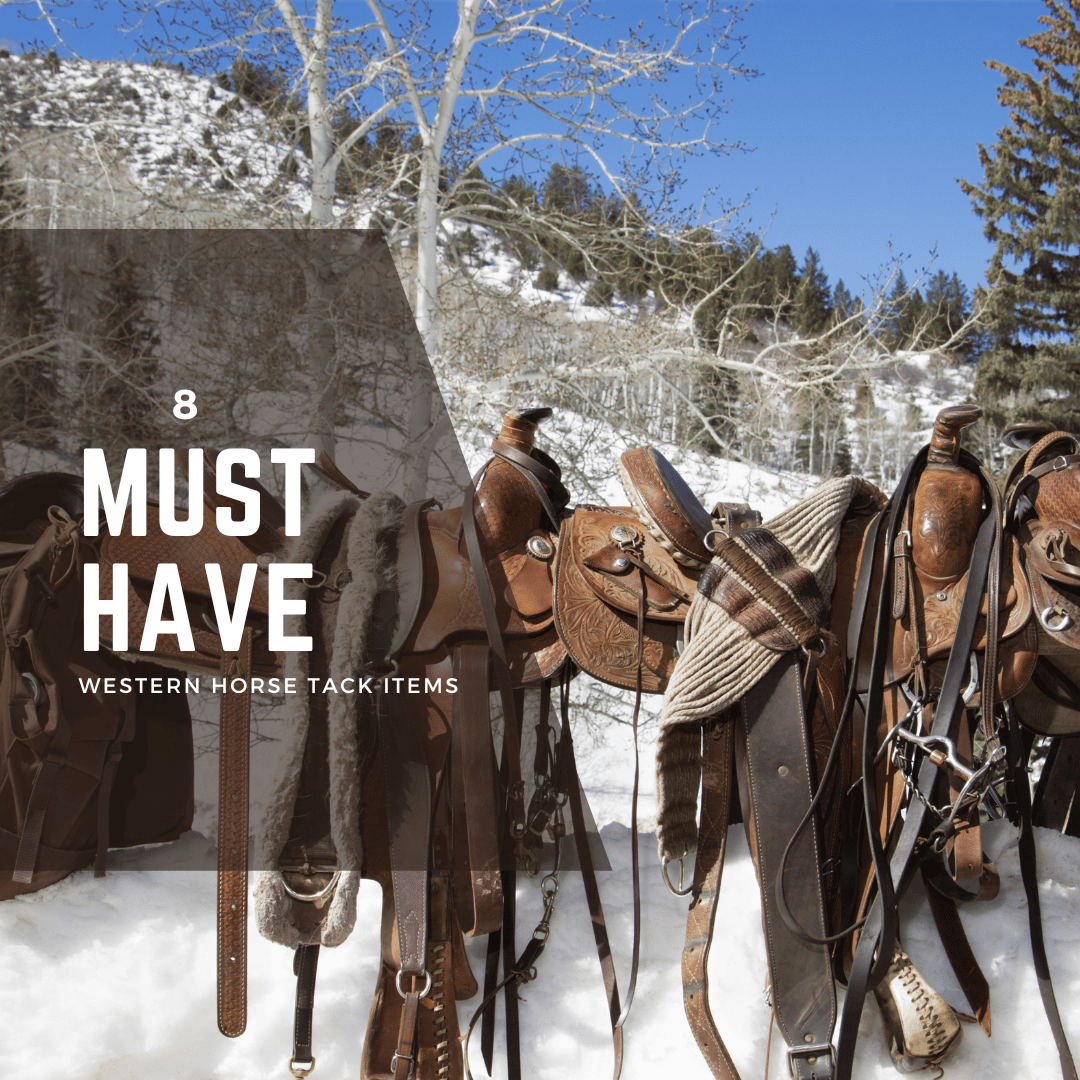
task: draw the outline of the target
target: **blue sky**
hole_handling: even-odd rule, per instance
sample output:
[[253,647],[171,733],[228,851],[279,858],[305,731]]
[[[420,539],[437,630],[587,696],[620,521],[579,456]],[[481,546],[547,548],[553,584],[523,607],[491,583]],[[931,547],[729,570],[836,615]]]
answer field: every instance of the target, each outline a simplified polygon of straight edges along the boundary
[[[712,186],[735,202],[752,192],[747,219],[758,230],[771,224],[767,245],[789,244],[800,262],[809,244],[818,249],[832,284],[842,277],[853,292],[863,276],[873,276],[892,251],[910,257],[905,270],[910,280],[937,249],[935,268],[958,273],[969,289],[982,281],[990,249],[956,177],[979,181],[978,143],[991,144],[1007,117],[994,96],[1000,79],[983,64],[989,58],[1027,67],[1027,53],[1016,42],[1040,29],[1037,19],[1046,9],[1041,0],[757,0],[741,23],[747,40],[743,61],[762,72],[755,80],[734,82],[723,134],[756,150],[693,164],[686,182],[688,200]],[[80,37],[80,51],[88,58],[115,58],[131,49],[110,27],[115,20],[85,3],[77,5],[84,21],[96,20],[94,32]],[[648,19],[655,0],[627,0],[596,5],[614,18]],[[0,5],[0,39],[15,44],[31,35],[10,6]]]

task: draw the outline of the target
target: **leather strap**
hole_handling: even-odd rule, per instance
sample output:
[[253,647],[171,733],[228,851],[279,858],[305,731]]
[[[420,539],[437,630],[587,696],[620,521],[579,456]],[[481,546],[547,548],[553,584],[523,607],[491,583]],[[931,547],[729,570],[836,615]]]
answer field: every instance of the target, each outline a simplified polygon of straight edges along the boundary
[[933,918],[948,959],[972,1011],[987,1035],[991,1035],[991,1007],[989,985],[979,966],[963,928],[955,901],[942,895],[927,879],[927,866],[924,862],[921,868],[928,902]]
[[498,782],[491,736],[489,709],[489,671],[490,649],[486,643],[465,643],[454,650],[454,667],[459,692],[453,698],[452,749],[452,790],[455,843],[454,869],[459,882],[455,892],[459,917],[464,933],[472,935],[488,934],[498,929],[502,921],[503,890],[500,869]]
[[467,487],[462,517],[462,527],[482,613],[504,716],[504,742],[509,771],[506,795],[507,824],[512,838],[516,843],[523,839],[525,832],[524,784],[521,777],[520,760],[520,733],[510,675],[510,670],[493,594],[483,560],[479,534],[473,510],[478,477]]
[[405,994],[401,1015],[397,1049],[393,1057],[391,1067],[393,1080],[410,1080],[414,1074],[417,1058],[417,1045],[420,993],[413,989]]
[[786,856],[787,904],[793,918],[815,938],[825,938],[826,918],[820,871],[820,842],[816,817],[812,817],[799,839],[787,852],[784,848],[803,822],[813,791],[810,733],[805,718],[798,654],[787,653],[747,694],[743,702],[744,745],[739,745],[736,761],[743,814],[759,878],[773,1004],[778,1025],[792,1053],[788,1059],[793,1077],[822,1080],[832,1076],[830,1044],[837,1014],[829,947],[797,937],[785,924],[778,909],[775,884]]
[[386,797],[391,870],[400,956],[400,980],[424,978],[428,936],[428,890],[431,820],[431,792],[427,760],[415,717],[401,701],[401,696],[382,689],[380,680],[377,698],[381,758]]
[[1019,819],[1018,851],[1022,878],[1026,894],[1033,961],[1045,1012],[1057,1047],[1063,1080],[1077,1080],[1077,1073],[1054,993],[1042,928],[1041,907],[1038,886],[1036,849],[1031,817],[1031,806],[1026,765],[1026,756],[1019,724],[1012,710],[1007,705],[1008,769],[1010,784]]
[[299,945],[294,954],[293,970],[297,980],[294,1019],[293,1049],[290,1068],[294,1076],[304,1076],[314,1068],[315,1062],[312,1045],[314,995],[320,944]]
[[38,766],[25,817],[13,874],[13,882],[28,885],[32,880],[49,800],[57,774],[66,762],[66,751],[71,732],[66,720],[62,720],[48,750]]
[[710,1009],[708,967],[724,861],[731,802],[736,710],[729,710],[725,715],[706,720],[703,730],[703,759],[702,792],[698,846],[682,961],[682,977],[684,1010],[694,1038],[716,1080],[739,1080],[738,1072],[718,1032]]
[[[253,627],[247,626],[243,631],[239,652],[222,654],[222,670],[226,684],[221,700],[219,786],[218,898],[218,1026],[223,1035],[237,1038],[246,1029],[247,882],[248,836],[250,683],[253,659]],[[243,690],[233,692],[234,679],[243,681]]]

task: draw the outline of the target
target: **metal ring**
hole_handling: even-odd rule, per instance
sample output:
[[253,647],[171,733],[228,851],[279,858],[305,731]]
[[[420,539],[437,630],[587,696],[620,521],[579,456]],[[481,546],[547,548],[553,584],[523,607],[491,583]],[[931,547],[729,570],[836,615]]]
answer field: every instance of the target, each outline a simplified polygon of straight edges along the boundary
[[719,545],[719,541],[715,544],[710,544],[710,537],[716,535],[723,539],[728,538],[730,534],[721,528],[715,528],[708,531],[703,538],[702,542],[705,547],[710,553],[714,553]]
[[[335,870],[331,880],[325,887],[315,893],[308,894],[295,890],[289,885],[284,876],[286,871],[280,869],[283,887],[290,897],[299,901],[312,902],[322,899],[329,895],[337,885],[341,875],[341,870]],[[300,872],[298,869],[288,872]]]
[[[680,858],[676,860],[669,859],[665,857],[662,861],[661,868],[663,879],[668,889],[673,895],[681,897],[689,895],[692,891],[693,887],[693,882],[688,886],[684,887],[684,858]],[[672,885],[669,876],[668,867],[673,862],[678,862],[680,870],[679,883],[678,889]]]
[[[433,986],[431,974],[425,970],[421,974],[425,977],[426,981],[424,989],[420,992],[419,996],[420,1000],[427,996]],[[396,976],[395,985],[399,995],[403,998],[407,997],[407,993],[402,987],[402,977],[404,972],[399,970]],[[409,976],[413,978],[419,977],[416,975]]]
[[33,673],[26,671],[18,673],[31,690],[33,704],[38,707],[45,702],[47,695],[44,687],[40,679]]
[[[1045,628],[1052,632],[1061,632],[1069,628],[1073,624],[1072,616],[1050,604],[1039,613],[1039,620]],[[1054,617],[1056,612],[1057,618],[1056,622],[1051,621]]]
[[290,1058],[289,1067],[292,1075],[300,1080],[310,1075],[315,1066],[315,1059],[313,1056],[306,1067],[298,1065],[295,1058]]

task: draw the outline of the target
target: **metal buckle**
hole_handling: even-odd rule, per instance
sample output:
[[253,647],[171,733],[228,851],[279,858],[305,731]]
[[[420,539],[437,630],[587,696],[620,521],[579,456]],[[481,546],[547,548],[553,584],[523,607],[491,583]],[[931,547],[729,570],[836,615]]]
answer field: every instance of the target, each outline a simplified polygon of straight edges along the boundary
[[[664,883],[672,894],[679,897],[687,896],[692,892],[693,886],[692,879],[689,886],[684,887],[685,869],[685,863],[684,858],[673,860],[666,857],[662,859],[661,868]],[[668,868],[672,862],[677,862],[679,866],[679,884],[678,888],[672,885],[669,875]]]
[[808,1065],[815,1066],[819,1058],[827,1056],[828,1061],[827,1070],[820,1072],[814,1067],[808,1077],[803,1080],[829,1080],[835,1074],[835,1053],[831,1043],[819,1043],[789,1048],[788,1053],[788,1061],[790,1074],[796,1080],[800,1080],[800,1075],[797,1069],[798,1059],[804,1059]]

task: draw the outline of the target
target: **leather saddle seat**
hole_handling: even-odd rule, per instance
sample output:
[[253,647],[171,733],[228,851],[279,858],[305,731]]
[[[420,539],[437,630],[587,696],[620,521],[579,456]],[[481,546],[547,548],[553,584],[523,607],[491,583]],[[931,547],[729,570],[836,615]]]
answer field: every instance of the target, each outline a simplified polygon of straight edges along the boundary
[[[558,671],[567,656],[554,628],[552,571],[556,545],[554,533],[539,527],[529,527],[531,520],[524,525],[527,533],[506,549],[485,560],[514,686],[535,686]],[[429,654],[486,633],[480,597],[462,536],[462,510],[457,507],[447,510],[432,510],[421,514],[420,541],[423,564],[423,591],[418,614],[406,644],[407,653]]]
[[[933,582],[917,572],[913,576],[913,594],[902,615],[890,622],[891,649],[886,662],[886,685],[895,685],[911,675],[920,657],[919,640],[923,643],[923,658],[930,662],[946,660],[954,642],[968,579],[967,571],[955,582]],[[1021,563],[1019,546],[1005,535],[999,602],[999,655],[998,700],[1008,700],[1026,683],[1034,663],[1034,629],[1031,623],[1032,595]],[[986,647],[986,625],[987,599],[984,595],[973,645],[980,656]]]

